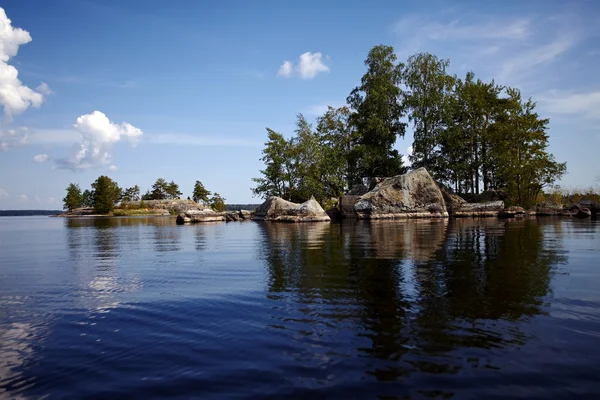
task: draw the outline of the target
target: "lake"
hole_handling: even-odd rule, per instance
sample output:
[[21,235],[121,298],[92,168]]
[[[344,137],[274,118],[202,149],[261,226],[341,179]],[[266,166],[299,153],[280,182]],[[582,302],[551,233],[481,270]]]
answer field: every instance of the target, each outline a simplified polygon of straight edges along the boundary
[[200,398],[331,399],[462,398],[600,398],[600,221],[547,218],[518,221],[491,219],[463,219],[446,221],[368,222],[289,224],[247,222],[176,226],[172,217],[66,219],[43,217],[0,217],[0,398]]

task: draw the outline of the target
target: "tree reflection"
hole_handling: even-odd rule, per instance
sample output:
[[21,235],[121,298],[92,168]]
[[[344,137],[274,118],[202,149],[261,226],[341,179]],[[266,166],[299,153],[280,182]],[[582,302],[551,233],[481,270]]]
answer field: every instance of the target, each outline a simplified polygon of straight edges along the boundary
[[345,352],[362,354],[368,358],[364,371],[380,380],[395,380],[416,370],[435,373],[455,373],[464,366],[460,361],[450,362],[444,354],[463,351],[470,348],[481,349],[519,345],[530,339],[526,323],[530,318],[544,313],[554,266],[566,259],[555,243],[544,240],[545,229],[559,229],[550,221],[525,220],[517,221],[463,219],[450,221],[410,221],[354,222],[338,224],[287,224],[261,223],[263,234],[260,251],[268,269],[268,298],[280,302],[277,308],[286,314],[302,313],[302,319],[279,318],[278,327],[311,333],[317,325],[323,341],[338,349],[341,345],[333,342],[341,330],[351,330],[353,339],[346,340]]

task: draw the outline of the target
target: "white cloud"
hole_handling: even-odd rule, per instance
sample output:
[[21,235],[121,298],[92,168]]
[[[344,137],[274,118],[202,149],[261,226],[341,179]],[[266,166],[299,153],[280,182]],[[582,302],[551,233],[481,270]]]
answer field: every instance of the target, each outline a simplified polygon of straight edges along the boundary
[[282,65],[280,67],[278,71],[277,75],[280,76],[287,78],[291,77],[293,73],[293,64],[289,61],[284,61]]
[[299,63],[296,68],[302,79],[311,79],[315,77],[318,73],[325,72],[329,72],[330,68],[322,62],[322,55],[320,52],[314,53],[307,52],[300,55]]
[[57,167],[74,170],[80,170],[92,168],[97,168],[108,164],[111,160],[111,154],[112,146],[123,139],[127,140],[134,146],[143,133],[140,129],[135,127],[128,123],[115,124],[109,120],[105,114],[99,111],[95,111],[90,114],[83,115],[79,117],[74,125],[75,129],[81,134],[82,139],[82,143],[75,146],[72,154],[69,158],[56,160]]
[[545,109],[550,112],[558,114],[566,114],[579,115],[594,119],[600,119],[600,90],[582,93],[578,93],[569,91],[562,91],[552,90],[543,95],[539,96],[538,104]]
[[24,194],[21,194],[19,197],[19,201],[22,202],[27,202],[28,200],[28,196]]
[[42,82],[35,90],[45,96],[47,96],[51,94],[53,94],[53,92],[45,82]]
[[19,127],[11,129],[4,130],[0,126],[0,150],[6,151],[10,148],[27,144],[29,139],[29,130],[25,127]]
[[117,170],[117,167],[114,165],[110,165],[108,168],[109,171],[113,172]]
[[9,197],[9,195],[4,189],[0,188],[0,199],[1,199]]
[[330,68],[323,61],[323,55],[319,52],[314,53],[306,52],[299,56],[298,62],[294,65],[291,61],[284,61],[278,71],[277,75],[282,77],[289,78],[296,75],[303,79],[311,79],[320,73],[325,72],[329,72]]
[[[28,32],[20,28],[15,28],[11,25],[11,21],[7,16],[4,9],[0,7],[0,103],[3,107],[6,115],[9,120],[13,116],[21,113],[31,106],[38,107],[44,102],[44,93],[36,91],[22,84],[18,77],[18,70],[13,66],[8,64],[9,60],[18,53],[19,46],[29,43],[32,39]],[[41,84],[39,88],[43,91],[48,92],[50,88],[45,84]]]
[[48,159],[48,155],[46,154],[39,154],[33,157],[33,161],[37,163],[43,163],[47,161]]

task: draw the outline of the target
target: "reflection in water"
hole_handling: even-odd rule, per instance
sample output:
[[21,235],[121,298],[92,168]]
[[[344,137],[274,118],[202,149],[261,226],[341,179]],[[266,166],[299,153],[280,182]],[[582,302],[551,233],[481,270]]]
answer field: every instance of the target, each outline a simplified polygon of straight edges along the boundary
[[145,218],[47,219],[50,229],[0,224],[0,397],[57,398],[121,398],[186,397],[209,398],[320,398],[509,397],[515,394],[537,397],[565,397],[598,392],[597,342],[600,323],[599,272],[594,266],[599,249],[597,222],[554,219],[507,221],[493,219],[441,221],[386,221],[303,224],[252,223],[175,226],[173,218]]
[[[140,250],[140,234],[139,227],[148,224],[149,218],[78,218],[67,220],[67,243],[71,260],[70,264],[74,270],[74,276],[82,295],[75,298],[79,306],[89,310],[106,312],[119,305],[118,294],[123,293],[131,293],[140,290],[141,280],[139,276],[120,276],[121,272],[119,266],[122,257],[130,257]],[[164,225],[167,219],[156,218],[156,223],[159,227]],[[161,240],[160,236],[157,241]]]
[[341,329],[349,328],[354,332],[357,352],[371,359],[368,371],[380,381],[395,380],[414,371],[454,374],[465,366],[460,358],[445,356],[450,353],[474,348],[487,349],[521,345],[530,337],[513,325],[504,326],[493,321],[518,321],[544,313],[544,298],[549,293],[553,267],[566,260],[563,254],[544,239],[544,229],[551,228],[533,220],[510,222],[493,219],[482,220],[465,219],[453,221],[360,222],[337,224],[312,224],[288,226],[262,223],[263,237],[260,254],[266,258],[269,275],[267,296],[272,299],[298,302],[303,316],[290,325],[288,316],[279,319],[273,326],[283,329],[291,329],[303,334],[329,337],[332,342]]

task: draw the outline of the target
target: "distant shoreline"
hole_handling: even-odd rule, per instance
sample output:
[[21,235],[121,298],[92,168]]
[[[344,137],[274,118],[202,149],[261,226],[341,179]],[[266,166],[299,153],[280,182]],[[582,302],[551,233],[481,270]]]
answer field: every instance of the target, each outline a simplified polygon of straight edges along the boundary
[[61,210],[0,210],[0,216],[43,216],[58,215],[64,212]]

